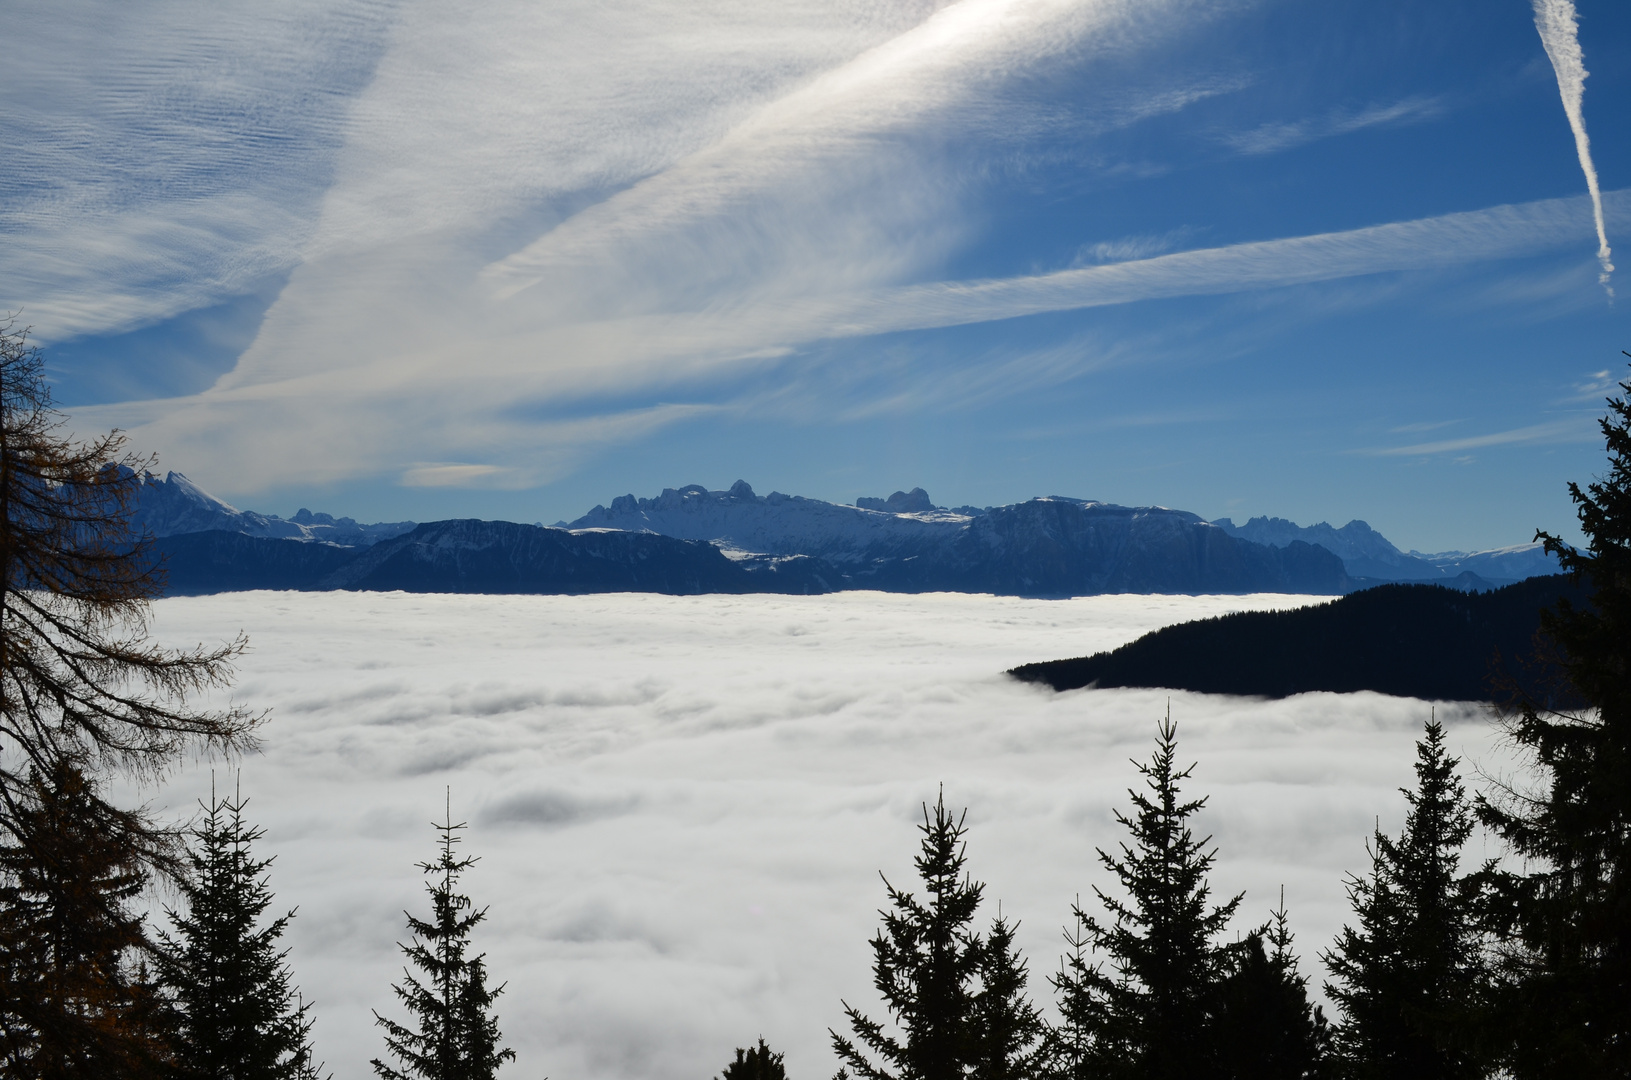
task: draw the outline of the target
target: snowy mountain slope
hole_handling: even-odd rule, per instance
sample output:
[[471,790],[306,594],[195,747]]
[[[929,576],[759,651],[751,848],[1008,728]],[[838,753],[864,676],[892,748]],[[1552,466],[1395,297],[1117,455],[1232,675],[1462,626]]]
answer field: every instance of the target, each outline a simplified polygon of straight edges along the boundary
[[1515,581],[1537,576],[1553,575],[1562,572],[1556,557],[1546,553],[1541,543],[1537,542],[1475,552],[1453,551],[1426,555],[1413,551],[1409,554],[1431,564],[1447,575],[1469,572],[1493,581]]
[[1357,519],[1338,529],[1325,522],[1303,528],[1285,518],[1253,517],[1244,526],[1236,526],[1229,517],[1212,522],[1233,536],[1279,548],[1297,541],[1319,545],[1342,559],[1350,576],[1390,580],[1429,580],[1454,576],[1459,570],[1448,574],[1441,568],[1413,554],[1404,553],[1365,522]]
[[222,531],[256,537],[312,541],[362,547],[412,530],[414,522],[361,524],[348,517],[336,518],[302,508],[292,519],[240,510],[203,490],[179,472],[171,471],[162,480],[150,473],[143,475],[133,520],[136,529],[160,538],[207,531]]

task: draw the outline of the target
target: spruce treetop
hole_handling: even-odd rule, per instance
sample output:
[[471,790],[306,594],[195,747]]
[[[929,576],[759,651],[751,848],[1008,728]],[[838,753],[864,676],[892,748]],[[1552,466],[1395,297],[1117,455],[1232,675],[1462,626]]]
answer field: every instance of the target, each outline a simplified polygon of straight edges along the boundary
[[493,1009],[505,986],[488,987],[484,953],[470,957],[470,932],[486,918],[487,908],[475,908],[470,898],[459,891],[459,877],[479,859],[454,854],[468,823],[451,821],[450,793],[445,821],[433,824],[440,836],[437,860],[416,865],[430,879],[425,885],[432,901],[429,921],[406,912],[412,943],[398,945],[411,966],[423,974],[423,979],[405,966],[402,983],[392,989],[417,1023],[416,1029],[375,1014],[377,1024],[385,1029],[387,1049],[401,1066],[400,1071],[375,1058],[371,1067],[385,1080],[490,1080],[504,1062],[515,1060],[514,1050],[500,1047],[501,1036]]

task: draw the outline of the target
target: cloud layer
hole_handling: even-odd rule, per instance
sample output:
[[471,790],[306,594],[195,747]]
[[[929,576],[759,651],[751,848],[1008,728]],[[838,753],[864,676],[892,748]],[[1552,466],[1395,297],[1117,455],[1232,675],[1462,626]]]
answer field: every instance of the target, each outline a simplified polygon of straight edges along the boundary
[[[250,632],[237,696],[274,710],[264,754],[242,763],[252,819],[266,827],[278,905],[300,906],[290,937],[296,979],[317,1005],[317,1046],[339,1080],[361,1080],[381,1046],[370,1009],[389,1010],[403,910],[425,904],[414,863],[428,857],[446,785],[457,816],[470,820],[471,893],[492,912],[479,940],[495,977],[510,984],[499,1011],[521,1075],[674,1079],[717,1073],[737,1047],[763,1033],[798,1076],[831,1074],[825,1029],[840,1022],[839,997],[871,1004],[868,940],[884,897],[877,873],[908,883],[918,807],[944,781],[949,802],[971,808],[970,868],[1021,927],[1037,997],[1063,949],[1058,935],[1074,896],[1107,884],[1092,852],[1119,839],[1113,820],[1170,695],[1136,690],[1050,695],[997,674],[1020,661],[1107,649],[1157,625],[1234,610],[1309,603],[1310,597],[1099,597],[1059,602],[956,595],[843,594],[831,597],[492,597],[263,593],[162,601],[156,608],[159,635],[180,643]],[[1307,970],[1346,916],[1341,875],[1359,868],[1373,817],[1396,829],[1425,703],[1370,696],[1312,695],[1271,703],[1171,694],[1184,756],[1200,763],[1192,790],[1212,797],[1201,824],[1219,843],[1218,890],[1248,890],[1241,926],[1263,920],[1283,884]],[[1457,750],[1499,768],[1479,713],[1439,705]],[[148,797],[181,812],[209,788],[209,765],[197,762]]]

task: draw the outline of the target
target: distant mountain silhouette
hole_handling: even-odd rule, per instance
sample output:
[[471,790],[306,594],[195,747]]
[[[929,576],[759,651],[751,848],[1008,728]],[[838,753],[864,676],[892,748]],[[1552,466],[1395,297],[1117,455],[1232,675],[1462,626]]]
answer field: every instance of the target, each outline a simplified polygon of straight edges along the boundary
[[1505,671],[1541,701],[1551,694],[1549,674],[1526,667],[1521,661],[1533,653],[1539,611],[1565,596],[1584,604],[1583,591],[1563,575],[1531,579],[1487,593],[1466,593],[1436,585],[1394,583],[1356,592],[1328,604],[1283,611],[1238,613],[1162,628],[1110,652],[1087,657],[1026,664],[1008,672],[1019,680],[1042,683],[1060,691],[1088,687],[1146,687],[1277,698],[1310,691],[1350,692],[1363,690],[1431,700],[1492,700],[1497,691],[1491,682],[1497,655]]
[[776,592],[819,593],[830,591],[838,575],[816,559],[789,559],[751,568],[731,560],[713,545],[652,534],[592,530],[580,532],[505,522],[454,520],[422,524],[405,535],[381,542],[319,581],[318,588],[380,591],[561,594],[630,591],[676,594]]
[[505,522],[453,520],[419,525],[410,532],[366,548],[252,536],[217,530],[157,538],[154,553],[164,561],[168,595],[189,595],[258,589],[400,591],[429,593],[564,594],[634,591],[682,595],[705,593],[824,593],[836,587],[841,577],[828,563],[805,557],[732,560],[712,545],[657,535],[598,531],[578,532]]
[[773,492],[760,497],[745,480],[719,492],[693,484],[646,499],[627,494],[555,529],[504,522],[361,523],[303,509],[289,519],[236,509],[174,472],[162,479],[144,473],[134,520],[167,553],[172,594],[192,594],[258,588],[385,588],[461,592],[562,592],[628,590],[667,592],[822,592],[846,589],[979,592],[1036,597],[1061,597],[1109,593],[1343,593],[1402,577],[1435,575],[1438,582],[1468,591],[1485,591],[1526,567],[1548,565],[1525,546],[1490,552],[1408,557],[1362,522],[1304,528],[1282,519],[1254,518],[1243,527],[1160,506],[1131,507],[1051,495],[1001,507],[937,507],[922,487],[847,505]]

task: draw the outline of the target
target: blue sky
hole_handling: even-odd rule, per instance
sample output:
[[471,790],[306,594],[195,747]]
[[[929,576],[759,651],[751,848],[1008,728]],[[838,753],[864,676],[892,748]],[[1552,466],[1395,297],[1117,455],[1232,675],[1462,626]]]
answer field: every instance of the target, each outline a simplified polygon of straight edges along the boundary
[[[8,153],[0,164],[0,303],[31,325],[77,429],[126,428],[133,444],[238,505],[287,515],[302,505],[372,520],[472,516],[555,521],[622,493],[734,482],[843,501],[921,484],[942,504],[995,504],[1047,493],[1303,522],[1363,518],[1407,549],[1489,548],[1574,523],[1563,485],[1603,467],[1594,419],[1631,343],[1627,273],[1603,277],[1591,198],[1553,63],[1526,0],[1060,0],[668,2],[145,4],[138,10],[58,2],[16,5],[0,109]],[[1586,77],[1581,107],[1611,248],[1631,231],[1631,8],[1611,0],[1575,0]],[[1569,86],[1567,2],[1550,0],[1552,43]]]

